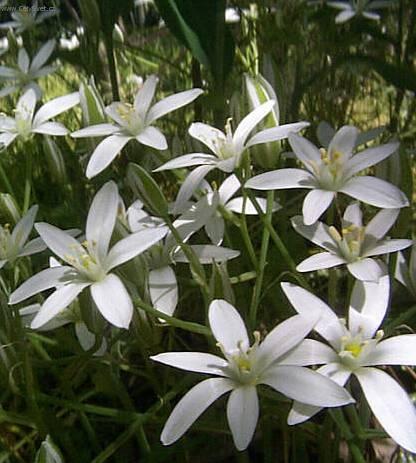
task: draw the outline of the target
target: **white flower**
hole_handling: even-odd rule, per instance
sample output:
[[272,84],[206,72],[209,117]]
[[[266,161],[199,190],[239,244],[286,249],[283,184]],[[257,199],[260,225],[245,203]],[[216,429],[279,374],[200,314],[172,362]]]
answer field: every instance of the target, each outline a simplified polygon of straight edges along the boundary
[[336,16],[335,21],[337,24],[346,22],[355,16],[361,15],[367,19],[378,20],[380,19],[380,15],[371,10],[387,7],[391,5],[391,0],[351,0],[346,2],[344,1],[329,1],[327,5],[340,10],[343,10]]
[[[315,365],[324,364],[317,371],[342,385],[346,383],[351,375],[355,375],[360,384],[366,399],[373,413],[384,429],[399,445],[412,452],[416,452],[416,410],[408,395],[396,381],[385,372],[374,367],[388,365],[416,365],[416,334],[401,335],[382,340],[383,332],[378,330],[383,320],[388,306],[390,286],[388,276],[383,276],[378,283],[356,281],[351,297],[347,328],[344,320],[339,319],[336,315],[324,302],[304,289],[289,283],[282,284],[285,293],[297,311],[305,317],[316,317],[317,312],[323,314],[314,329],[321,336],[328,341],[331,347],[318,341],[306,340],[289,354],[285,361],[300,365]],[[288,418],[288,424],[296,424],[305,421],[318,412],[320,408],[295,402]]]
[[407,264],[404,256],[401,252],[398,253],[396,262],[395,275],[394,275],[397,280],[405,286],[416,300],[416,246],[413,246],[411,252],[410,257],[409,264]]
[[19,90],[25,91],[29,88],[33,88],[35,91],[38,98],[40,98],[42,92],[35,80],[41,77],[49,74],[56,69],[52,66],[44,66],[54,50],[55,44],[55,40],[50,40],[43,45],[41,47],[31,61],[26,50],[22,48],[18,51],[17,68],[13,68],[4,66],[0,66],[0,77],[5,80],[11,80],[10,84],[0,90],[0,97],[5,96]]
[[249,445],[255,430],[259,413],[259,406],[256,386],[261,384],[269,386],[292,399],[305,401],[312,404],[325,403],[332,407],[353,402],[349,393],[330,380],[322,381],[323,376],[311,370],[279,361],[283,356],[301,342],[320,318],[315,314],[315,320],[308,316],[308,321],[301,316],[293,316],[274,328],[260,344],[260,333],[254,332],[254,342],[251,346],[244,323],[236,309],[224,300],[214,300],[209,307],[209,321],[211,329],[225,358],[206,353],[194,352],[176,352],[164,353],[151,357],[154,360],[180,369],[218,376],[203,381],[192,388],[180,401],[173,410],[162,431],[161,440],[164,445],[171,444],[181,437],[198,417],[218,398],[227,392],[231,392],[227,405],[227,418],[237,450],[243,450]]
[[2,268],[7,262],[12,263],[19,257],[28,256],[42,251],[47,248],[41,238],[36,238],[28,242],[29,235],[33,227],[34,221],[39,207],[36,205],[29,209],[29,210],[16,225],[11,233],[9,226],[0,226],[0,268]]
[[299,131],[310,124],[306,122],[288,124],[263,130],[249,137],[255,126],[265,118],[275,106],[275,100],[269,100],[253,110],[239,123],[233,135],[230,118],[225,128],[225,133],[216,128],[200,122],[194,123],[189,127],[189,134],[207,146],[214,154],[193,153],[184,155],[169,161],[154,171],[159,171],[194,166],[199,166],[190,173],[182,185],[178,194],[175,205],[175,210],[179,212],[201,183],[205,176],[212,170],[217,168],[224,172],[230,173],[239,166],[243,153],[251,146],[287,138],[289,133]]
[[[321,121],[318,125],[316,133],[319,142],[323,148],[328,149],[331,142],[337,131],[326,121]],[[357,148],[368,143],[376,138],[384,132],[386,126],[380,126],[358,133],[356,139],[355,148]]]
[[6,147],[10,145],[16,137],[20,137],[24,142],[36,133],[48,135],[61,136],[69,133],[62,123],[56,122],[49,122],[50,119],[68,110],[79,103],[79,93],[77,92],[56,98],[47,102],[35,113],[36,100],[37,100],[35,91],[31,87],[20,97],[17,103],[14,118],[0,114],[0,147]]
[[14,29],[17,34],[20,34],[27,30],[31,29],[45,20],[50,17],[57,15],[59,10],[56,8],[50,9],[47,11],[43,11],[39,12],[38,2],[34,1],[31,7],[26,6],[19,9],[11,12],[12,21],[0,23],[0,29]]
[[[233,197],[236,192],[241,188],[240,180],[233,174],[224,180],[217,190],[213,190],[209,184],[205,180],[201,182],[201,190],[205,192],[204,196],[194,203],[186,215],[187,218],[191,218],[193,214],[196,223],[203,224],[205,231],[213,244],[218,246],[222,243],[224,234],[225,226],[224,219],[221,210],[230,213],[234,213],[248,215],[257,215],[258,213],[252,201],[248,197],[245,201],[243,196]],[[267,208],[267,201],[263,198],[257,197],[256,200],[262,211],[265,213]],[[273,212],[281,208],[281,207],[276,201],[273,205]]]
[[[168,315],[173,315],[178,302],[178,285],[173,264],[180,263],[187,263],[188,259],[170,232],[164,239],[147,250],[144,256],[150,268],[148,280],[148,287],[150,298],[154,307],[158,310]],[[146,213],[143,209],[143,205],[140,201],[136,201],[127,209],[127,215],[130,231],[137,232],[152,228],[156,229],[163,226],[163,221]],[[240,253],[231,249],[218,246],[204,245],[189,245],[201,264],[221,263],[237,257]],[[192,213],[185,213],[172,223],[183,241],[187,241],[191,235],[200,229],[210,216],[210,212],[206,210],[208,213],[206,218],[200,216],[194,217]]]
[[89,179],[104,170],[111,163],[127,142],[134,139],[143,144],[159,150],[164,150],[168,147],[166,139],[160,130],[152,125],[156,120],[169,113],[190,103],[204,92],[200,89],[193,89],[174,94],[161,100],[153,105],[151,105],[154,95],[158,79],[155,75],[151,75],[144,83],[135,98],[134,105],[119,102],[115,102],[106,107],[105,112],[115,122],[93,125],[77,131],[71,134],[72,137],[107,137],[98,144],[88,163],[86,174]]
[[412,241],[407,239],[383,239],[390,228],[394,225],[399,213],[399,209],[386,209],[379,211],[367,225],[363,227],[362,218],[362,212],[358,203],[353,203],[346,208],[342,221],[342,229],[340,234],[333,226],[329,227],[318,220],[312,225],[305,225],[301,216],[292,217],[292,224],[296,231],[306,238],[325,249],[325,251],[314,255],[306,259],[298,265],[297,271],[304,272],[333,267],[345,264],[352,275],[359,280],[377,281],[386,272],[385,265],[372,257],[398,251],[412,245]]
[[109,250],[109,244],[116,220],[119,201],[118,189],[115,183],[110,180],[100,189],[94,198],[88,215],[86,227],[86,241],[81,244],[68,233],[46,223],[35,224],[37,231],[48,247],[61,259],[68,264],[44,270],[30,278],[11,294],[9,304],[16,304],[42,291],[52,288],[58,287],[45,301],[32,323],[31,327],[35,329],[44,325],[70,304],[84,288],[90,287],[92,297],[98,309],[106,320],[118,327],[127,328],[133,316],[133,304],[123,282],[111,270],[140,254],[162,238],[166,233],[167,229],[149,230],[130,235],[118,242]]
[[357,173],[380,162],[395,152],[399,144],[394,142],[366,149],[353,156],[353,150],[356,145],[358,130],[351,126],[344,126],[336,132],[329,145],[328,150],[321,148],[320,150],[303,137],[293,133],[288,136],[293,151],[306,169],[291,168],[281,169],[261,174],[250,179],[245,186],[249,188],[265,190],[296,188],[304,188],[312,190],[307,195],[303,203],[303,216],[305,225],[311,225],[325,212],[332,202],[337,192],[341,192],[361,201],[380,208],[399,208],[408,206],[408,201],[404,194],[395,186],[383,180],[369,176],[356,176]]

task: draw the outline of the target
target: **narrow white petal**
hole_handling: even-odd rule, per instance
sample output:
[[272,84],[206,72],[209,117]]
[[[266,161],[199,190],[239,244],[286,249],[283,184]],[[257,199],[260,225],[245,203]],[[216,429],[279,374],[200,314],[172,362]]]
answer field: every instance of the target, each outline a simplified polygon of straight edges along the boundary
[[382,241],[371,247],[367,247],[362,255],[365,257],[380,255],[396,252],[405,249],[413,244],[413,240],[403,239],[390,239]]
[[89,161],[86,172],[86,176],[90,178],[94,177],[106,168],[115,158],[131,138],[131,137],[120,135],[111,135],[100,142],[93,153]]
[[131,321],[133,314],[133,305],[130,297],[124,285],[117,275],[112,274],[108,274],[102,281],[93,283],[90,288],[92,297],[98,309],[106,320],[114,326],[127,329]]
[[110,181],[103,185],[95,195],[89,210],[86,226],[86,236],[88,249],[92,255],[97,256],[102,264],[107,254],[110,241],[114,228],[116,222],[119,199],[118,189],[115,182]]
[[60,267],[48,268],[34,275],[19,286],[11,295],[9,300],[9,304],[16,304],[40,292],[60,285],[66,274],[72,270],[70,267],[66,266],[58,266]]
[[32,129],[32,132],[36,133],[49,135],[56,136],[64,136],[68,134],[69,132],[67,128],[62,124],[57,122],[46,122],[39,125]]
[[259,406],[257,393],[255,386],[244,386],[234,389],[231,393],[227,403],[227,418],[232,433],[234,444],[239,451],[245,450],[251,441],[255,431],[259,414]]
[[288,137],[291,146],[295,154],[299,160],[303,163],[306,168],[310,171],[312,170],[312,165],[317,165],[319,166],[322,162],[320,153],[317,147],[305,138],[299,135],[295,134],[290,134]]
[[165,98],[161,100],[151,107],[147,115],[146,122],[148,124],[150,124],[164,115],[182,107],[190,103],[203,93],[203,90],[199,89],[193,89],[174,94]]
[[400,251],[397,255],[396,266],[394,276],[397,280],[409,290],[412,291],[412,286],[413,286],[409,269],[406,260],[404,256]]
[[178,286],[175,273],[170,266],[164,266],[150,271],[149,274],[149,281],[148,281],[150,297],[153,305],[156,309],[168,315],[172,315],[176,308],[178,301]]
[[33,89],[29,89],[20,97],[17,103],[16,108],[16,116],[27,121],[31,121],[33,116],[37,100],[36,94]]
[[368,11],[363,11],[362,13],[363,17],[368,18],[366,19],[377,20],[375,21],[380,20],[381,16],[379,14],[370,12]]
[[340,13],[336,16],[335,21],[338,25],[339,24],[346,22],[356,15],[356,12],[353,10],[348,11],[348,10]]
[[369,339],[373,337],[384,319],[389,304],[390,294],[390,284],[389,275],[383,275],[377,282],[363,281],[357,280],[354,285],[351,296],[349,311],[349,329],[353,335],[361,333],[365,339]]
[[209,221],[205,224],[205,230],[209,238],[213,244],[218,246],[223,242],[224,232],[225,226],[223,217],[217,214],[214,214]]
[[41,238],[35,238],[25,244],[22,250],[18,255],[20,257],[27,256],[40,252],[44,251],[47,248],[45,244]]
[[399,384],[386,373],[380,370],[373,368],[361,368],[355,372],[371,410],[386,432],[402,447],[411,452],[416,452],[416,414],[415,407],[405,391]]
[[238,311],[230,304],[224,300],[217,299],[210,303],[208,317],[211,330],[214,336],[226,352],[232,352],[237,351],[240,345],[242,350],[246,350],[249,346],[249,341],[245,325]]
[[289,189],[294,188],[305,188],[310,189],[315,187],[316,183],[315,177],[312,174],[305,170],[290,168],[286,169],[281,169],[258,175],[250,179],[245,183],[244,187],[261,190]]
[[[224,207],[228,210],[239,214],[250,215],[258,215],[257,210],[253,202],[249,199],[244,200],[244,197],[237,197],[230,200]],[[266,213],[267,209],[267,201],[265,198],[257,197],[256,198],[257,203],[263,213]],[[276,200],[273,205],[272,211],[276,211],[282,208]]]
[[[295,425],[303,422],[309,419],[323,408],[311,405],[309,405],[295,401],[289,413],[287,423],[290,425]],[[351,374],[350,371],[346,370],[342,365],[335,363],[331,363],[318,368],[317,372],[328,377],[341,386],[345,385]]]
[[16,130],[16,123],[15,119],[0,113],[0,131],[5,131],[7,132]]
[[319,218],[328,208],[332,202],[335,195],[334,191],[330,191],[318,189],[314,189],[308,193],[304,200],[302,210],[305,225],[311,225],[316,222]]
[[240,182],[236,176],[236,175],[232,174],[227,177],[222,183],[218,190],[220,201],[222,204],[226,204],[231,197],[236,193],[241,186]]
[[336,152],[340,152],[343,156],[343,160],[349,159],[356,144],[356,140],[358,135],[358,128],[351,126],[343,126],[336,132],[328,147],[328,151],[330,154]]
[[[75,332],[79,343],[84,351],[90,350],[94,345],[96,341],[96,335],[90,331],[88,329],[85,323],[81,322],[75,322]],[[94,353],[95,356],[103,356],[107,348],[107,344],[105,339],[103,338],[101,345]]]
[[318,124],[317,131],[317,137],[321,146],[327,149],[331,140],[334,136],[335,135],[335,131],[333,127],[327,122],[323,121]]
[[227,361],[220,357],[208,353],[192,352],[168,352],[149,357],[153,360],[161,363],[167,365],[184,370],[200,373],[206,373],[214,375],[225,376],[224,371],[228,364]]
[[389,338],[378,343],[373,351],[372,350],[365,359],[365,366],[390,365],[403,365],[416,366],[416,334],[408,334],[406,335],[400,335]]
[[134,106],[135,110],[142,118],[144,120],[149,109],[154,96],[157,84],[159,79],[156,75],[150,75],[145,81],[142,86],[137,93],[134,102]]
[[113,124],[105,123],[101,123],[103,124],[98,124],[87,127],[71,133],[71,137],[75,138],[92,137],[98,137],[110,135],[120,130],[120,127]]
[[266,117],[270,112],[275,104],[275,100],[269,100],[264,103],[256,108],[243,118],[237,127],[233,136],[233,141],[237,152],[242,152],[247,139],[250,133],[258,123]]
[[259,132],[249,139],[246,145],[247,148],[258,144],[267,143],[284,139],[286,139],[290,133],[296,133],[306,127],[310,125],[308,122],[300,122],[296,123],[292,123],[266,129]]
[[386,209],[379,211],[367,225],[365,229],[365,234],[370,235],[375,238],[379,239],[383,238],[394,224],[399,214],[400,209]]
[[268,385],[279,392],[294,400],[307,404],[314,405],[320,407],[335,407],[344,405],[355,402],[354,400],[346,389],[324,375],[304,367],[294,366],[285,366],[275,365],[269,369],[261,380],[262,383]]
[[49,40],[41,47],[35,56],[31,63],[30,68],[31,72],[33,72],[37,71],[44,65],[51,55],[54,49],[56,44],[55,40]]
[[9,146],[14,140],[18,135],[17,133],[3,133],[1,134],[0,135],[0,150]]
[[[219,246],[209,245],[191,245],[192,249],[198,258],[201,264],[210,264],[214,261],[218,263],[224,262],[234,258],[238,257],[240,253],[239,251]],[[175,253],[173,257],[176,262],[186,263],[189,261],[181,249]]]
[[232,382],[224,378],[210,378],[194,386],[179,402],[175,407],[165,424],[164,428],[161,435],[161,442],[165,445],[170,445],[179,439],[211,404],[221,396],[227,392],[233,389],[234,386]]
[[279,361],[279,365],[309,366],[336,362],[338,359],[337,353],[329,346],[321,342],[310,339],[304,339],[303,341],[291,350],[283,357]]
[[198,188],[205,177],[209,172],[216,167],[212,165],[202,165],[195,168],[187,177],[181,186],[176,199],[173,210],[173,213],[179,213],[183,211],[184,206]]
[[14,243],[19,249],[23,247],[27,240],[33,227],[34,221],[38,210],[38,206],[36,205],[31,207],[21,220],[18,222],[13,230],[11,237]]
[[382,208],[401,208],[409,205],[408,199],[406,197],[397,187],[383,180],[369,176],[362,176],[360,177],[355,177],[350,179],[339,191],[368,204]]
[[342,220],[344,224],[346,222],[345,228],[352,224],[358,227],[362,227],[363,223],[362,222],[362,213],[360,205],[358,202],[353,202],[352,204],[348,205],[347,209],[346,207]]
[[14,79],[16,78],[18,74],[18,70],[8,67],[4,66],[0,66],[0,77],[3,77],[7,79]]
[[348,162],[346,166],[345,175],[351,177],[357,173],[374,165],[377,164],[388,157],[396,151],[399,147],[399,143],[395,142],[382,145],[375,147],[369,148],[353,156]]
[[77,240],[68,233],[52,225],[45,223],[36,223],[35,227],[40,236],[49,248],[59,257],[71,265],[71,256],[79,256],[86,253],[84,249]]
[[302,261],[297,267],[297,271],[301,272],[305,272],[331,268],[346,263],[345,259],[337,255],[333,254],[329,252],[320,252],[309,257]]
[[203,165],[215,164],[217,162],[217,158],[215,156],[201,153],[194,153],[180,156],[167,162],[158,168],[154,170],[155,172],[180,168],[187,167]]
[[49,101],[40,108],[37,112],[34,118],[33,123],[35,127],[62,113],[70,109],[79,103],[79,92],[75,92],[70,94],[59,97]]
[[218,129],[207,124],[199,122],[195,122],[197,123],[192,123],[189,129],[189,133],[191,136],[207,146],[212,152],[218,155],[218,149],[220,142],[225,142],[226,138],[224,133]]
[[105,262],[105,266],[108,271],[115,267],[124,263],[142,253],[162,239],[167,234],[167,227],[160,227],[155,229],[147,229],[134,233],[119,241],[113,246],[109,252]]
[[347,264],[347,268],[352,275],[359,280],[364,281],[370,281],[377,282],[382,276],[386,274],[386,269],[384,265],[378,260],[367,257],[356,261],[352,263]]
[[32,321],[31,326],[32,329],[36,329],[41,327],[47,323],[69,305],[85,287],[89,286],[89,283],[80,283],[70,283],[64,286],[60,287],[48,297],[42,305],[39,311]]
[[29,67],[30,60],[27,52],[24,48],[20,48],[18,53],[17,62],[18,66],[23,73],[27,74]]
[[291,219],[292,226],[295,230],[304,237],[312,242],[317,245],[333,253],[336,253],[338,248],[337,245],[329,232],[328,226],[323,223],[318,221],[311,225],[305,225],[302,216],[296,216]]
[[315,317],[320,313],[320,317],[318,322],[314,328],[319,334],[333,345],[337,346],[340,338],[346,334],[346,329],[331,308],[320,299],[308,291],[296,285],[290,283],[284,282],[281,286],[285,294],[296,311],[305,317]]
[[157,127],[148,126],[138,135],[136,136],[136,140],[141,143],[145,145],[153,148],[159,150],[166,150],[168,147],[167,141],[165,137],[161,131]]

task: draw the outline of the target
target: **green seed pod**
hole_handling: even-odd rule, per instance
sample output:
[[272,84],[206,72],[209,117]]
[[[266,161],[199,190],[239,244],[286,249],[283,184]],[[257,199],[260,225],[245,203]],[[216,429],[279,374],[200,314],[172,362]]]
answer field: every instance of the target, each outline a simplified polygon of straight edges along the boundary
[[60,149],[54,140],[50,136],[45,136],[43,140],[43,147],[46,157],[46,159],[53,181],[59,184],[65,184],[67,180],[67,174],[65,164],[62,153]]
[[84,125],[87,126],[93,125],[105,122],[106,120],[104,109],[104,104],[98,91],[97,90],[93,76],[91,76],[89,82],[90,83],[81,83],[79,91],[80,97],[80,105],[82,109],[83,119]]
[[7,222],[12,222],[10,223],[16,224],[20,220],[21,216],[20,210],[18,205],[13,196],[7,193],[0,193],[0,209],[2,213],[6,217]]

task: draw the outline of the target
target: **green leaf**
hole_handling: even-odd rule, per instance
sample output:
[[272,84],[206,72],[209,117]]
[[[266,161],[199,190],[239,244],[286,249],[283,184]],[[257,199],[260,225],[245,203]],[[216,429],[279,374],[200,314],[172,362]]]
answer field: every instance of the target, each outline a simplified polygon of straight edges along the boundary
[[234,54],[234,41],[225,23],[225,0],[154,0],[162,17],[173,34],[182,44],[188,48],[196,59],[210,70],[213,77],[217,83],[222,84],[231,70]]

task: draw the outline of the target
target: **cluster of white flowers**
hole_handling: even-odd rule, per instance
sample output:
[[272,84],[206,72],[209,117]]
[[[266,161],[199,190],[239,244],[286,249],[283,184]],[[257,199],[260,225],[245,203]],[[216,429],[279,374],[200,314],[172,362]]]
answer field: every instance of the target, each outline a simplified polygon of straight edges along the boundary
[[[33,206],[10,233],[8,225],[0,228],[0,266],[48,248],[57,256],[52,265],[26,280],[10,294],[9,304],[17,304],[47,290],[53,290],[43,302],[21,309],[33,330],[59,326],[71,319],[64,315],[83,290],[88,288],[94,305],[108,323],[118,328],[128,329],[133,318],[137,292],[116,268],[132,260],[147,268],[145,287],[153,307],[170,318],[178,305],[179,291],[174,263],[191,263],[188,252],[202,265],[219,264],[239,257],[239,251],[222,247],[227,220],[235,213],[245,215],[265,214],[279,210],[282,206],[251,195],[251,190],[308,189],[301,214],[290,220],[296,232],[326,250],[306,258],[297,268],[300,273],[344,265],[355,280],[346,321],[340,318],[321,300],[305,289],[287,282],[282,284],[282,290],[298,314],[281,322],[264,337],[255,331],[251,341],[240,312],[222,298],[210,301],[208,315],[210,329],[223,356],[197,352],[169,352],[151,356],[154,361],[185,370],[216,376],[196,385],[179,401],[166,423],[161,436],[164,445],[171,444],[181,437],[210,404],[228,391],[227,419],[237,449],[242,450],[248,446],[255,432],[259,414],[258,386],[267,385],[295,402],[287,419],[289,424],[297,424],[310,418],[322,408],[342,406],[356,402],[344,385],[352,374],[356,376],[371,409],[385,431],[403,448],[416,453],[416,411],[408,395],[395,379],[376,367],[390,365],[416,365],[416,334],[394,336],[384,340],[380,327],[389,305],[390,281],[387,265],[380,256],[402,250],[413,244],[409,239],[389,239],[385,237],[399,215],[400,209],[409,205],[408,199],[397,187],[374,176],[358,175],[390,156],[398,149],[397,141],[367,148],[355,154],[359,132],[354,126],[344,126],[330,136],[324,147],[319,148],[297,133],[309,125],[306,121],[279,125],[255,132],[255,128],[277,107],[274,98],[262,103],[254,94],[252,81],[247,79],[254,109],[232,130],[232,120],[226,122],[225,133],[202,122],[194,122],[189,129],[189,135],[207,147],[211,153],[194,152],[169,160],[154,171],[196,167],[187,175],[169,212],[160,217],[149,215],[139,198],[126,210],[115,181],[106,182],[93,197],[86,222],[85,234],[73,230],[65,231],[47,223],[34,223],[37,206]],[[101,137],[88,162],[86,177],[91,178],[106,170],[129,141],[134,140],[156,150],[167,150],[168,143],[163,133],[153,124],[163,116],[192,102],[204,92],[200,89],[190,89],[167,97],[153,104],[158,78],[153,75],[146,79],[131,105],[116,101],[105,107],[102,116],[111,120],[81,128],[70,135],[74,138]],[[2,96],[22,89],[13,117],[0,115],[0,142],[4,150],[15,140],[25,143],[36,134],[63,136],[69,134],[65,126],[50,120],[81,102],[84,111],[86,89],[48,101],[35,111],[41,92],[34,80],[52,71],[50,66],[43,67],[53,51],[54,41],[48,41],[31,61],[24,47],[18,53],[18,69],[0,66],[0,76],[13,82],[1,91]],[[282,168],[250,177],[249,152],[251,147],[287,139],[302,168]],[[354,198],[339,218],[340,230],[317,220],[339,199],[339,193]],[[413,251],[409,270],[401,253],[397,262],[396,277],[416,295],[415,256]],[[77,333],[83,347],[88,350],[95,344],[95,336],[78,320]],[[364,227],[360,202],[382,209]],[[205,179],[216,168],[226,177],[218,188],[213,188]],[[211,243],[187,244],[203,228]],[[349,19],[354,13],[341,2],[330,2],[331,6],[345,10],[340,21]],[[329,344],[306,338],[313,329]],[[28,242],[33,225],[40,237]],[[103,342],[98,353],[106,349]]]

